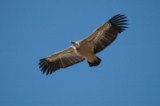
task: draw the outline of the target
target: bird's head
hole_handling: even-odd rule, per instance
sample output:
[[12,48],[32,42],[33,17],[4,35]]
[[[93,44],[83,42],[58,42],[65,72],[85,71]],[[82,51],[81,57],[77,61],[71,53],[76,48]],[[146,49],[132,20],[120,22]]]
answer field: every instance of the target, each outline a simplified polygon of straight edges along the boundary
[[75,42],[71,41],[71,42],[76,49],[78,49],[80,46],[79,42]]

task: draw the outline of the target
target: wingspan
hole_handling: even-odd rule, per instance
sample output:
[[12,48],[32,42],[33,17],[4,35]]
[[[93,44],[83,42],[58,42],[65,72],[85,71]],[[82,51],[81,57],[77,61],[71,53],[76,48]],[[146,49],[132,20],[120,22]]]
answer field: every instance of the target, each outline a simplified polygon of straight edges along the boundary
[[54,54],[46,58],[40,59],[39,66],[40,67],[42,72],[47,74],[47,75],[52,73],[61,68],[64,68],[75,64],[84,60],[83,56],[82,58],[79,54],[77,54],[73,48],[74,47],[71,47],[65,50]]
[[127,19],[125,15],[117,14],[119,15],[117,15],[113,17],[107,22],[97,29],[95,32],[85,39],[83,40],[86,41],[91,42],[93,45],[93,49],[94,53],[98,53],[99,52],[109,45],[110,44],[116,39],[117,35],[117,34],[122,32],[126,29],[128,24],[127,23]]

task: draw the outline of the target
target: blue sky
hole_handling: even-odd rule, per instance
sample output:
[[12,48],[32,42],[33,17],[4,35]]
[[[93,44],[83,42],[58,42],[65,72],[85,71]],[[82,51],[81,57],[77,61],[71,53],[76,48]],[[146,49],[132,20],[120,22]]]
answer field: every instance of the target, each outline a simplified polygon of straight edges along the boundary
[[[0,58],[0,105],[3,106],[36,106],[34,105],[43,106],[160,106],[160,32],[159,28],[160,20],[160,0],[137,0],[135,1],[127,0],[120,1],[114,0],[37,0],[0,0]],[[119,35],[115,42],[113,42],[107,49],[96,55],[102,59],[102,61],[98,67],[90,68],[86,61],[65,69],[62,69],[51,75],[47,76],[42,74],[38,66],[39,59],[66,48],[71,45],[70,42],[84,38],[93,32],[98,27],[110,18],[119,13],[124,14],[128,17],[129,28],[124,32]]]

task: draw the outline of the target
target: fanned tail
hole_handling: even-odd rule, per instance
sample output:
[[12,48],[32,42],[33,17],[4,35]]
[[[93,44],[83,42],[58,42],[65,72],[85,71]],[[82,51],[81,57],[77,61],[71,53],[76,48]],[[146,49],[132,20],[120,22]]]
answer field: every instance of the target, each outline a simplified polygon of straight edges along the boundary
[[90,67],[99,65],[101,63],[101,59],[98,57],[97,56],[97,61],[91,62],[87,61],[89,66],[90,66]]

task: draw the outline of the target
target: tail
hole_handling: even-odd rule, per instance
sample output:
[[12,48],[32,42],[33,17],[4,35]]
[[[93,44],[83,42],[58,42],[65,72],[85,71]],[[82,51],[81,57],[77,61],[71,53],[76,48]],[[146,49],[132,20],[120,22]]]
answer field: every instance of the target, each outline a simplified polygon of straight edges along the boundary
[[99,65],[101,61],[101,59],[97,57],[97,60],[93,62],[91,62],[87,61],[90,67]]

